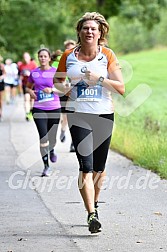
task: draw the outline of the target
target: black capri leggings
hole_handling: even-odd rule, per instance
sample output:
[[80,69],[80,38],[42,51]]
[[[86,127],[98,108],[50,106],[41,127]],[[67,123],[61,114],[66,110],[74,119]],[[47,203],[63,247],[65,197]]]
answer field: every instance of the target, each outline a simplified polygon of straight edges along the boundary
[[69,126],[73,142],[78,160],[80,168],[79,169],[85,173],[94,172],[92,171],[99,172],[103,172],[105,168],[106,161],[110,144],[113,126],[114,118],[114,114],[103,114],[99,115],[95,114],[90,114],[74,112],[74,113],[67,113]]
[[60,115],[61,109],[49,110],[43,110],[35,108],[33,108],[32,112],[35,123],[39,134],[40,142],[41,143],[47,143],[45,142],[49,141],[49,150],[52,150],[54,147],[56,143],[56,138],[58,126],[60,118]]

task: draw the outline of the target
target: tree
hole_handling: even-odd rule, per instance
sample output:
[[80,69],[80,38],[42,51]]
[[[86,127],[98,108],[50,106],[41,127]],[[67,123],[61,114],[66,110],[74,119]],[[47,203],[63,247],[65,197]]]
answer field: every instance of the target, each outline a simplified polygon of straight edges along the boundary
[[104,15],[107,20],[109,17],[118,15],[120,6],[121,6],[122,2],[121,0],[116,0],[118,1],[112,0],[96,0],[96,2],[97,10]]
[[137,19],[145,25],[146,25],[147,28],[151,29],[156,23],[160,22],[160,11],[162,8],[166,8],[167,4],[167,1],[165,0],[151,0],[153,1],[147,0],[124,0],[126,1],[122,1],[122,3],[120,7],[119,14],[120,16],[129,20]]
[[165,9],[167,5],[167,0],[143,0],[84,0],[80,1],[76,0],[42,0],[38,1],[34,0],[0,0],[0,25],[1,29],[0,40],[0,50],[21,56],[24,51],[27,50],[31,53],[36,52],[42,44],[52,50],[59,49],[57,48],[63,49],[63,41],[69,38],[76,39],[75,27],[77,20],[86,12],[91,11],[98,11],[108,19],[114,16],[118,16],[119,20],[124,20],[121,22],[137,22],[134,20],[138,20],[151,30],[157,22],[161,20],[160,11],[163,7]]

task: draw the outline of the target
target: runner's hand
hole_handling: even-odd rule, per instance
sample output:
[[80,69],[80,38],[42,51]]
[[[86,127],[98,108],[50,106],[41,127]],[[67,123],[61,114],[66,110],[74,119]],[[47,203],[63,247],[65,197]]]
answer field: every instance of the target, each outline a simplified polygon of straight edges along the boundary
[[44,92],[48,94],[52,93],[52,88],[48,87],[47,87],[43,89],[43,93]]
[[88,70],[86,71],[85,72],[85,79],[87,80],[85,80],[88,85],[96,85],[98,81],[99,77],[100,76]]
[[28,90],[30,91],[28,91],[30,95],[31,98],[36,100],[37,98],[36,94],[35,94],[34,90],[30,89]]

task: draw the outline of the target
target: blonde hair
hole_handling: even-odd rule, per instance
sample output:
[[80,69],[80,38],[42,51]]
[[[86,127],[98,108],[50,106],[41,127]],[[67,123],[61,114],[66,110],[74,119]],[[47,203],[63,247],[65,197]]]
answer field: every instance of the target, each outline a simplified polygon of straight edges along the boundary
[[76,45],[76,41],[70,39],[65,41],[64,40],[64,45],[65,47],[70,44],[75,46]]
[[105,19],[104,16],[97,12],[87,12],[78,20],[76,28],[77,31],[78,41],[77,43],[80,44],[81,41],[80,40],[79,33],[81,30],[84,22],[90,20],[92,20],[98,23],[99,27],[99,31],[101,32],[101,36],[99,40],[98,39],[98,44],[103,45],[105,44],[106,46],[107,42],[106,35],[108,34],[109,30],[109,25]]

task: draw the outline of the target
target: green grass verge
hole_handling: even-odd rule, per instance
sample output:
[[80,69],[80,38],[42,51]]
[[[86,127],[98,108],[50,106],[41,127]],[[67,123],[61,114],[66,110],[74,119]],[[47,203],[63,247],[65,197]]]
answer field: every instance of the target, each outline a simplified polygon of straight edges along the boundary
[[[148,51],[144,51],[119,57],[121,60],[125,60],[132,66],[133,72],[131,80],[126,85],[126,92],[124,96],[125,97],[140,84],[144,83],[151,89],[152,93],[143,104],[142,104],[129,115],[125,116],[120,115],[116,107],[115,120],[115,127],[111,144],[111,148],[121,153],[131,159],[135,164],[140,165],[157,173],[163,178],[167,178],[167,49],[156,49]],[[143,94],[139,93],[139,98]],[[133,106],[133,100],[131,105],[129,106]],[[138,100],[138,97],[134,98]],[[126,105],[125,110],[126,112]]]

